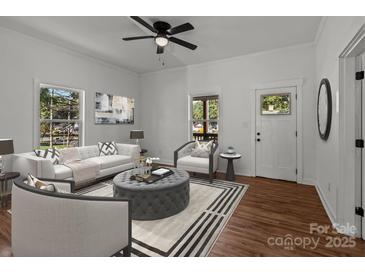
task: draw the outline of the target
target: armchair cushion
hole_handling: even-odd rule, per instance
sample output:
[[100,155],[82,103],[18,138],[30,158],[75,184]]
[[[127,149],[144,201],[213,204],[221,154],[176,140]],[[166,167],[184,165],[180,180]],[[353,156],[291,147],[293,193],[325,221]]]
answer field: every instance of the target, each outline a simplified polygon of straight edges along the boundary
[[179,166],[191,166],[195,167],[204,168],[208,170],[209,164],[209,159],[207,158],[194,157],[189,155],[178,159],[177,163],[179,168]]

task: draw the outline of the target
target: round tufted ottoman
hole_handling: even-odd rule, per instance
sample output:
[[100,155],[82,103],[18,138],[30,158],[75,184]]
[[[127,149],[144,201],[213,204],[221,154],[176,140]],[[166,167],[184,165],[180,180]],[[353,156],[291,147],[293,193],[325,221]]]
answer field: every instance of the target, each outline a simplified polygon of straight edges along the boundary
[[153,220],[168,217],[176,214],[182,211],[188,206],[190,197],[189,175],[186,171],[177,169],[170,169],[174,171],[174,174],[150,184],[143,182],[139,182],[135,180],[130,180],[133,170],[126,171],[119,174],[113,179],[114,185],[114,197],[127,198],[131,200],[132,204],[132,218],[136,220]]

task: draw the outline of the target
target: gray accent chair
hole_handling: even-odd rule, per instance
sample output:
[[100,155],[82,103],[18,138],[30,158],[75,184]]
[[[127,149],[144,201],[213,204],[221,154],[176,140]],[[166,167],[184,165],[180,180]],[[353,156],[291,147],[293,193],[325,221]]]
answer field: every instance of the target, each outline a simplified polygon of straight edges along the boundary
[[214,142],[211,148],[208,158],[192,157],[191,154],[192,151],[195,146],[195,141],[189,141],[174,151],[174,165],[176,168],[185,170],[193,173],[204,174],[208,174],[210,182],[212,182],[216,172],[218,168],[219,152],[218,147],[218,143]]
[[59,192],[51,192],[35,188],[24,183],[23,178],[14,182],[12,193],[12,251],[14,256],[49,257],[67,257],[106,256],[119,255],[122,250],[124,256],[130,256],[131,250],[131,216],[129,200],[107,197],[84,196],[70,193],[73,186],[72,182],[64,180],[49,180],[45,183],[54,184]]

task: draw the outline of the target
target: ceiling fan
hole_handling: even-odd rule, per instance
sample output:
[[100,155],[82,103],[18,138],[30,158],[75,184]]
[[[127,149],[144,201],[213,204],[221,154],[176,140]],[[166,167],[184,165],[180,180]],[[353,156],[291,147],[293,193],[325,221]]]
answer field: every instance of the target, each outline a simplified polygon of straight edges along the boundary
[[157,35],[131,37],[121,38],[125,41],[137,40],[144,39],[149,39],[153,38],[157,46],[157,54],[161,54],[164,52],[164,48],[170,41],[184,47],[194,50],[198,47],[197,46],[185,41],[172,36],[176,34],[192,30],[195,28],[189,23],[187,23],[171,28],[170,24],[166,22],[160,21],[155,22],[152,26],[141,18],[137,16],[131,16],[131,18],[145,27]]

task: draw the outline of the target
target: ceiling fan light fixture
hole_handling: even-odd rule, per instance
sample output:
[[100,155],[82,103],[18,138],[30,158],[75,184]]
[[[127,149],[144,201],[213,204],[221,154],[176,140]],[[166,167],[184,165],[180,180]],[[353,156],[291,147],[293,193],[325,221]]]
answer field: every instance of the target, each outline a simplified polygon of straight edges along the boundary
[[164,36],[156,36],[155,38],[155,42],[158,46],[163,47],[165,47],[169,42],[168,38]]

